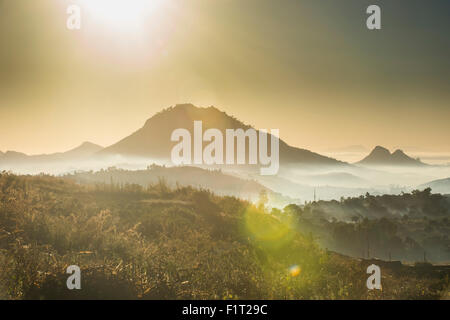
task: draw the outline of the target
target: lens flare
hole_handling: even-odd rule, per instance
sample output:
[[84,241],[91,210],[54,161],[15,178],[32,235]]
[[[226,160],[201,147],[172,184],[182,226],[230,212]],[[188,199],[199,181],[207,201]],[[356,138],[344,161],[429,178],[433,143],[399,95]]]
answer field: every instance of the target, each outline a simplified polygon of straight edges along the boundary
[[252,208],[246,211],[245,218],[246,228],[248,233],[256,240],[274,243],[277,242],[283,242],[288,240],[291,230],[288,225],[282,223],[277,219],[268,214],[260,212]]
[[289,269],[289,273],[291,277],[296,277],[301,274],[301,269],[299,265],[292,265]]

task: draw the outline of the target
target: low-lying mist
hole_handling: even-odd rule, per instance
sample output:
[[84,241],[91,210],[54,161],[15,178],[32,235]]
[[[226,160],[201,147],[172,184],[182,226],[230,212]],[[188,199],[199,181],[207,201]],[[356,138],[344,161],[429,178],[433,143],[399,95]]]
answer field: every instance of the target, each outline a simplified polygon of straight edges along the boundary
[[[301,203],[317,200],[338,200],[342,197],[357,197],[369,193],[374,195],[391,194],[398,194],[416,189],[425,189],[431,181],[450,177],[450,166],[425,166],[421,167],[387,166],[366,167],[359,165],[326,166],[310,165],[281,165],[278,175],[270,176],[262,176],[250,166],[238,167],[217,166],[213,167],[202,166],[203,169],[212,170],[220,170],[223,175],[231,175],[242,179],[255,181],[274,192]],[[113,168],[132,171],[139,170],[145,170],[152,165],[173,167],[169,160],[135,157],[126,157],[118,155],[110,155],[99,157],[91,157],[86,159],[73,161],[17,161],[13,163],[0,163],[0,171],[9,171],[16,174],[47,174],[59,176],[81,172],[96,172]],[[171,173],[170,179],[173,183],[178,182],[184,184],[198,185],[194,176],[191,180],[179,179]],[[249,193],[245,192],[241,195],[235,191],[232,195],[249,199]],[[450,183],[447,190],[446,184],[438,190],[443,193],[450,193]],[[216,190],[212,187],[212,191],[223,193],[222,189]],[[166,176],[168,172],[160,172],[161,177]],[[207,186],[214,186],[213,182],[203,184]],[[124,179],[124,183],[134,183]],[[281,205],[286,202],[282,202],[272,205]],[[253,192],[250,198],[254,199]]]

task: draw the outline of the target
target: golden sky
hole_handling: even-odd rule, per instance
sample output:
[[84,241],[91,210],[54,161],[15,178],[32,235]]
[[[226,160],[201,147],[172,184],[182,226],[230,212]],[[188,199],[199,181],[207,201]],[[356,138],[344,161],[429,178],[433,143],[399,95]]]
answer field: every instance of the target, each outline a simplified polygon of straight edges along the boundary
[[[412,146],[431,151],[450,151],[450,104],[450,54],[449,19],[450,1],[433,0],[433,6],[418,0],[380,1],[282,0],[110,0],[116,3],[108,7],[105,0],[0,0],[0,151],[13,150],[29,153],[44,153],[66,150],[88,141],[107,146],[137,130],[155,113],[168,106],[189,102],[204,107],[213,105],[258,128],[279,128],[281,138],[292,145],[313,150],[350,145]],[[365,25],[367,5],[379,2],[382,8],[382,31],[368,31]],[[79,4],[82,10],[82,30],[68,31],[66,25],[68,4]]]

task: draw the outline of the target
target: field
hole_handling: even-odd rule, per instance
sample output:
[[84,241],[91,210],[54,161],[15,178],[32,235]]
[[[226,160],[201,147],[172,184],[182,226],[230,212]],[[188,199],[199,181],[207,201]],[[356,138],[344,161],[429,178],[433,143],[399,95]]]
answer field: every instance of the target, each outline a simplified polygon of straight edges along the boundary
[[[4,172],[0,176],[0,299],[438,299],[449,298],[449,268],[425,264],[407,266],[401,264],[351,258],[328,250],[319,246],[312,233],[302,233],[302,219],[290,205],[283,210],[269,210],[263,201],[254,204],[232,197],[219,197],[208,191],[185,187],[169,188],[163,180],[150,186],[102,184],[79,185],[69,180],[48,176],[18,176]],[[367,290],[367,268],[371,263],[379,264],[382,274],[382,290]],[[66,268],[70,265],[79,265],[82,273],[82,290],[68,290]]]

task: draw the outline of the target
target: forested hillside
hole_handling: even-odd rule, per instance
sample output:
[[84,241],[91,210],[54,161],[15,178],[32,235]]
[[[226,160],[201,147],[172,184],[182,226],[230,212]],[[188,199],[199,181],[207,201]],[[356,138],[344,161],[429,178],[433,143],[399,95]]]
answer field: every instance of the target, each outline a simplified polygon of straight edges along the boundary
[[426,189],[422,191],[417,190],[399,195],[390,195],[374,196],[369,194],[356,198],[343,198],[339,201],[322,201],[312,202],[297,210],[300,217],[299,228],[304,232],[312,232],[323,246],[356,257],[376,257],[387,260],[399,260],[413,262],[426,260],[437,263],[450,263],[450,197],[431,193],[431,189]]

